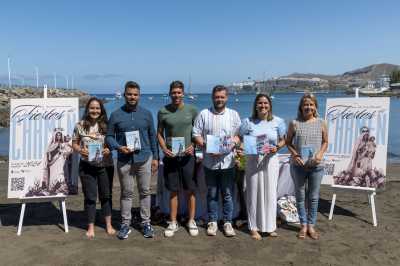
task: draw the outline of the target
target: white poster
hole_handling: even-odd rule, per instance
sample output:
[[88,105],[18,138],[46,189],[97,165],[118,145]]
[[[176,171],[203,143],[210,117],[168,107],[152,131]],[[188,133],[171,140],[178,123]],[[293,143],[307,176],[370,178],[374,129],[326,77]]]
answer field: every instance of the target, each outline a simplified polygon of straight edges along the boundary
[[323,183],[328,184],[351,186],[380,188],[384,186],[386,177],[387,146],[388,142],[389,120],[389,112],[390,98],[384,97],[373,97],[369,98],[337,98],[327,99],[326,111],[325,118],[327,122],[329,138],[329,144],[326,158],[325,175]]
[[77,159],[72,150],[72,142],[71,138],[74,127],[78,120],[79,111],[78,98],[35,98],[33,99],[11,99],[10,108],[10,138],[8,192],[8,198],[29,198],[62,196],[77,192]]

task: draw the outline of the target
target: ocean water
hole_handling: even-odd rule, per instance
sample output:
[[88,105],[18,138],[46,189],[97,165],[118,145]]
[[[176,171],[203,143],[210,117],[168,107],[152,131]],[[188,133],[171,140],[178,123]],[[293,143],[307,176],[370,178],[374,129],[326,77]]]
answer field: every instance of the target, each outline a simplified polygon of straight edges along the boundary
[[[391,98],[390,107],[389,130],[389,135],[388,158],[390,163],[400,163],[400,98]],[[274,95],[273,102],[273,113],[278,116],[284,119],[287,123],[296,117],[299,100],[303,94],[295,93],[280,93]],[[255,96],[254,94],[241,94],[239,95],[230,95],[228,103],[228,107],[236,110],[242,118],[248,117],[252,111],[252,107]],[[142,94],[140,101],[140,105],[148,109],[152,112],[155,121],[156,121],[157,113],[160,108],[169,102],[169,98],[161,94]],[[210,94],[197,94],[196,100],[186,99],[185,102],[195,105],[199,110],[210,107],[212,103]],[[319,105],[318,110],[322,117],[325,112],[326,98],[351,97],[339,92],[335,93],[326,93],[316,94]],[[0,129],[0,155],[8,155],[9,137],[8,129]],[[109,100],[105,105],[108,114],[119,107],[124,104],[123,98],[119,100]],[[107,99],[111,99],[115,95],[98,94],[97,97]]]

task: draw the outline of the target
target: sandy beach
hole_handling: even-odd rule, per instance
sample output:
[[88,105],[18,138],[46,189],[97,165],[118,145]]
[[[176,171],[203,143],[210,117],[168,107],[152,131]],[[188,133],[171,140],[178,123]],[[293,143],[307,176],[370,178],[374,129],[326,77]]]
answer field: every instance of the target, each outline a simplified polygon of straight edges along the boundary
[[[175,237],[168,239],[163,237],[163,226],[155,226],[157,236],[153,239],[144,239],[139,231],[133,230],[128,240],[122,241],[106,235],[101,222],[96,227],[96,239],[90,240],[85,239],[85,216],[83,210],[83,193],[68,198],[67,204],[70,231],[67,235],[63,230],[62,217],[55,203],[34,203],[27,206],[22,236],[17,237],[16,232],[20,208],[20,204],[7,200],[7,163],[0,163],[0,215],[3,224],[0,228],[0,265],[400,265],[400,204],[400,165],[389,165],[388,170],[388,182],[384,190],[379,192],[376,198],[378,222],[378,228],[371,225],[371,214],[366,195],[345,191],[339,192],[333,221],[328,221],[328,216],[332,192],[329,187],[323,186],[321,192],[320,208],[318,215],[318,227],[321,233],[321,241],[315,241],[308,239],[304,241],[297,240],[296,235],[297,227],[283,224],[278,228],[279,237],[274,239],[267,237],[260,241],[255,241],[251,239],[246,228],[241,228],[236,238],[225,238],[221,232],[215,237],[208,237],[203,226],[198,237],[190,237],[187,231],[182,227]],[[113,221],[115,227],[119,227],[119,186],[117,179],[114,185],[113,202],[114,206]]]

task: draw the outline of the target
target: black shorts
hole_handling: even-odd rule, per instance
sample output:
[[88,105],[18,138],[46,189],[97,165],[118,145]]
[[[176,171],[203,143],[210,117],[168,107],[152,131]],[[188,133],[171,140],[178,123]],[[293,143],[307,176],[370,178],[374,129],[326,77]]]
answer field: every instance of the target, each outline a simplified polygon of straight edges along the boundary
[[165,185],[168,190],[172,192],[176,192],[181,190],[182,188],[185,190],[194,191],[197,187],[196,183],[195,162],[196,161],[194,156],[186,156],[182,157],[177,157],[171,158],[165,157],[163,158],[164,168],[164,175]]

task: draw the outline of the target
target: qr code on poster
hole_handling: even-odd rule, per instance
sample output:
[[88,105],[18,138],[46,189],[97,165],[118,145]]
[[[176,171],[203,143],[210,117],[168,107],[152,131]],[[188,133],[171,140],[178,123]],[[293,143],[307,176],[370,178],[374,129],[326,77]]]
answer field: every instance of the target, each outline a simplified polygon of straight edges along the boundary
[[328,175],[333,175],[334,173],[335,167],[335,163],[326,163],[324,166],[324,171],[325,173],[323,174]]
[[21,177],[17,178],[11,178],[11,191],[23,191],[24,189],[25,183],[25,179],[24,177]]

